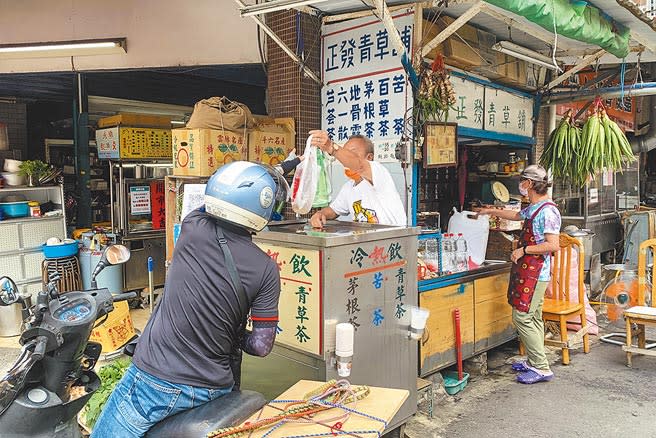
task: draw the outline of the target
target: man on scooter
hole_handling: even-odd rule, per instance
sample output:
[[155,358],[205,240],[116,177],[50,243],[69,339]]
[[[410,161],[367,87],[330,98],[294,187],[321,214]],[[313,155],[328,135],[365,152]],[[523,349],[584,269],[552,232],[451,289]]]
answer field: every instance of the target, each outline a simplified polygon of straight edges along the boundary
[[[240,161],[227,164],[216,171],[208,181],[205,196],[205,207],[190,213],[184,220],[167,275],[164,293],[138,342],[131,366],[114,390],[94,428],[92,438],[141,437],[157,423],[172,415],[197,407],[228,393],[239,386],[240,378],[241,351],[258,356],[268,356],[273,346],[276,334],[280,281],[278,265],[252,242],[252,233],[261,230],[267,225],[276,204],[287,200],[288,184],[277,171],[257,164]],[[249,310],[252,323],[252,333],[244,331]]]

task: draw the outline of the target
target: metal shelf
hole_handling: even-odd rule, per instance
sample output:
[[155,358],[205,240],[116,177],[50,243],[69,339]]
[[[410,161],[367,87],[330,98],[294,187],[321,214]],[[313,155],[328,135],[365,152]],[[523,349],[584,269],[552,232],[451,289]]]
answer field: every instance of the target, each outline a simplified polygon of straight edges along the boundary
[[0,193],[11,192],[22,191],[20,192],[29,191],[37,191],[46,190],[50,189],[50,190],[54,189],[59,190],[59,185],[55,185],[51,186],[17,186],[7,187],[0,189]]

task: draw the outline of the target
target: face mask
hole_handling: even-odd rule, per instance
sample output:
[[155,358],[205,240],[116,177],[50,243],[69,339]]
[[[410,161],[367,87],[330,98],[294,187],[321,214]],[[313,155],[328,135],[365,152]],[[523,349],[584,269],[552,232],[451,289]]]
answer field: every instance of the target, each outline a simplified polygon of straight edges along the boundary
[[355,182],[359,182],[361,180],[361,176],[359,173],[355,172],[348,168],[345,168],[344,172],[346,177],[347,177],[355,181]]
[[528,189],[523,187],[521,182],[518,187],[519,189],[520,194],[523,196],[527,196],[528,194]]

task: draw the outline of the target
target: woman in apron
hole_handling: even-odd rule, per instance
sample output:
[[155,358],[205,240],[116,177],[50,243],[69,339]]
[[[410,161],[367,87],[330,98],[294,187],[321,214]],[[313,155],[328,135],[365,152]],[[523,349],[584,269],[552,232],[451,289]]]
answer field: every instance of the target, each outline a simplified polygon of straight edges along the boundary
[[483,208],[478,213],[498,216],[504,219],[519,221],[525,220],[517,248],[511,254],[512,264],[508,294],[508,302],[513,307],[512,317],[520,338],[527,351],[527,360],[514,363],[511,368],[519,373],[516,379],[521,383],[529,384],[550,380],[554,377],[545,354],[544,339],[544,325],[542,317],[542,308],[546,289],[551,277],[551,254],[559,250],[559,236],[561,224],[561,217],[556,205],[549,199],[548,190],[551,185],[546,170],[538,165],[530,165],[521,173],[519,188],[521,194],[529,199],[530,205],[520,212],[507,211]]

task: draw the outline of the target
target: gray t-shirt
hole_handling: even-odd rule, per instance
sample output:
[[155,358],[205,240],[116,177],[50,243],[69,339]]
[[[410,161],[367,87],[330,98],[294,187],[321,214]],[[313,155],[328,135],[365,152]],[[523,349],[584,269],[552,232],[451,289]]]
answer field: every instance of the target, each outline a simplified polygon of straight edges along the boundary
[[277,321],[280,290],[280,281],[278,265],[254,244],[249,232],[216,220],[201,210],[196,210],[185,217],[166,278],[165,290],[162,297],[138,342],[133,361],[138,368],[169,382],[207,388],[227,388],[234,384],[229,358],[238,337],[238,327],[245,317],[240,310],[220,246],[216,237],[216,227],[221,226],[236,264],[245,292],[248,296],[252,320]]

